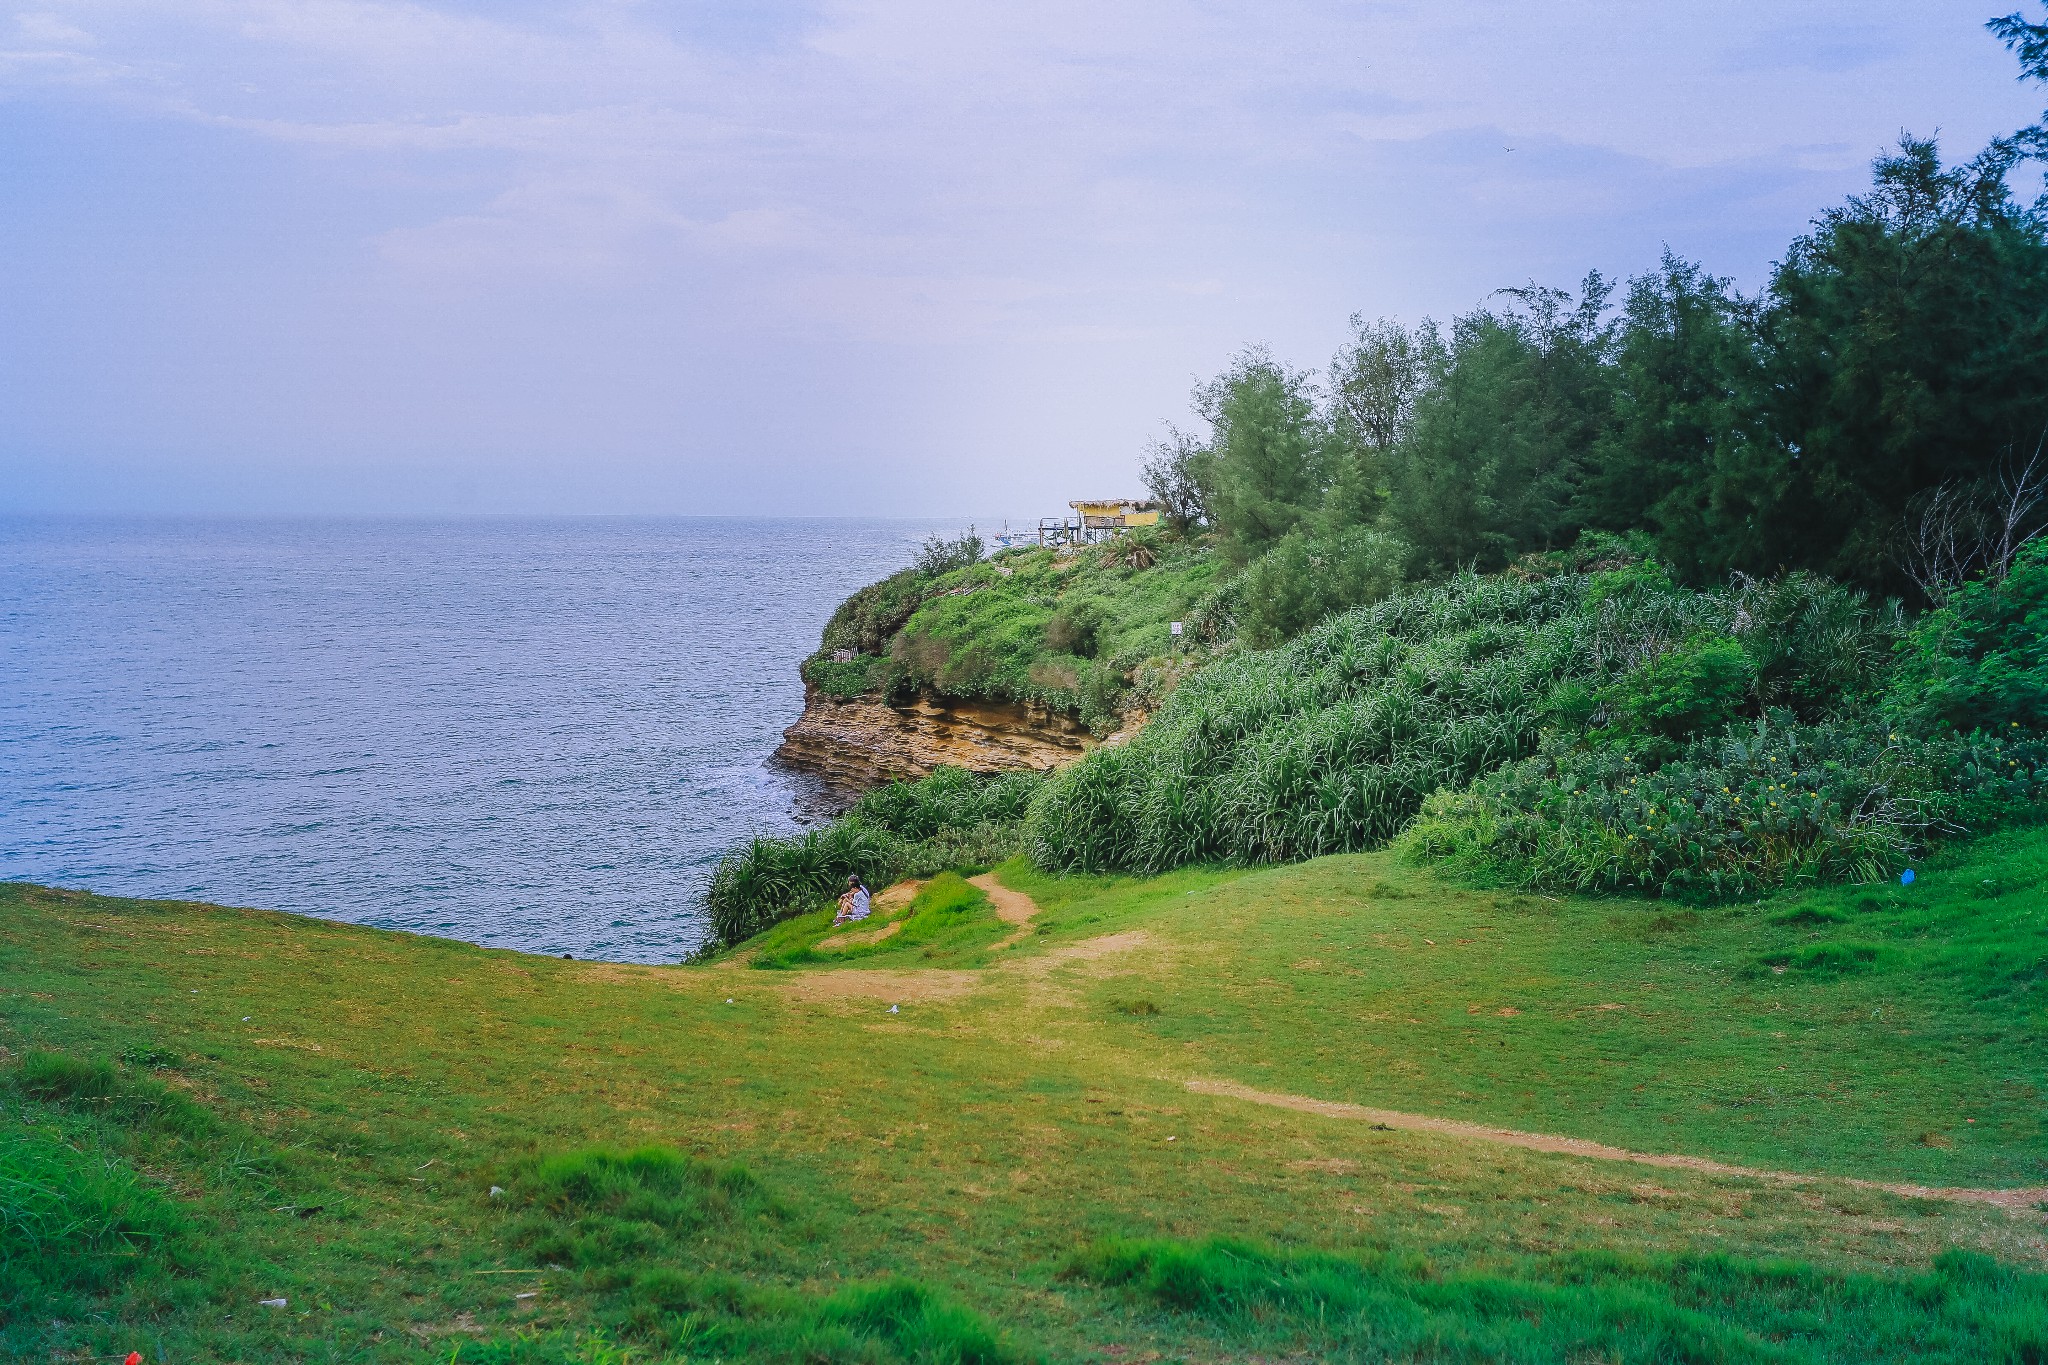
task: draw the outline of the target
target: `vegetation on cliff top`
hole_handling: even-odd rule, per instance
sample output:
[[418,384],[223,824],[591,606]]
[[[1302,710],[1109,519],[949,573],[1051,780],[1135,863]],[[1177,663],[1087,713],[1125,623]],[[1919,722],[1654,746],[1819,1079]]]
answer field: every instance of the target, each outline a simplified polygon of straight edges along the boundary
[[1636,535],[1688,585],[1801,570],[1923,607],[1976,575],[2001,576],[2041,522],[2048,458],[2048,207],[2017,205],[2006,184],[2019,152],[2001,142],[1964,165],[1945,165],[1932,141],[1910,139],[1876,163],[1872,191],[1822,215],[1752,298],[1695,264],[1673,259],[1619,287],[1595,272],[1575,291],[1518,287],[1446,326],[1363,321],[1320,378],[1253,348],[1193,395],[1206,434],[1174,433],[1156,449],[1146,477],[1170,513],[1168,533],[1076,555],[1008,554],[980,567],[978,541],[935,542],[918,565],[858,593],[836,614],[804,676],[832,696],[907,690],[1034,700],[1104,723],[1126,704],[1151,705],[1178,673],[1145,668],[1166,652],[1166,620],[1191,620],[1190,644],[1273,647],[1342,610],[1460,570],[1500,571],[1527,554],[1560,551],[1590,532]]
[[2048,805],[2048,743],[2032,660],[2048,630],[2048,540],[2022,549],[2006,579],[1968,586],[1917,618],[1812,574],[1696,591],[1616,542],[1592,539],[1570,555],[1532,556],[1506,575],[1463,575],[1336,616],[1281,650],[1236,652],[1189,676],[1129,744],[1098,749],[1061,773],[980,779],[958,772],[871,792],[838,824],[791,839],[762,839],[722,861],[709,895],[715,941],[729,944],[829,897],[852,871],[879,878],[1026,853],[1046,870],[1156,872],[1193,863],[1257,864],[1374,848],[1401,837],[1412,856],[1446,862],[1478,880],[1555,891],[1641,891],[1701,902],[1753,896],[1778,885],[1883,879],[1953,837],[2039,816]]
[[1016,547],[982,560],[971,536],[930,546],[919,563],[857,593],[833,614],[818,652],[803,664],[804,680],[833,698],[931,693],[943,697],[1025,701],[1079,717],[1102,732],[1116,728],[1123,711],[1155,704],[1187,664],[1168,623],[1191,616],[1210,592],[1217,561],[1197,539],[1136,532],[1109,544],[1078,547]]
[[[1361,321],[1322,381],[1253,349],[1194,395],[1208,433],[1162,442],[1146,472],[1173,530],[1093,552],[1094,586],[1050,555],[991,566],[954,563],[920,595],[886,584],[831,629],[875,654],[848,683],[1030,698],[1081,712],[1101,726],[1133,695],[1157,713],[1129,746],[1099,750],[1045,782],[1017,823],[987,820],[972,801],[921,841],[972,835],[985,857],[1021,848],[1046,869],[1156,871],[1195,862],[1257,863],[1374,847],[1405,833],[1409,851],[1509,885],[1729,899],[1793,882],[1877,879],[1952,836],[2039,814],[2048,772],[2048,387],[2048,202],[2015,203],[2007,177],[2048,142],[2039,125],[1947,166],[1932,141],[1909,138],[1875,165],[1872,191],[1818,217],[1752,298],[1694,264],[1670,258],[1620,291],[1596,272],[1575,292],[1520,287],[1446,327]],[[828,861],[766,842],[733,857],[712,889],[714,923],[753,923],[808,908]],[[760,862],[817,868],[747,909],[721,903]],[[1995,25],[2033,79],[2048,78],[2042,30],[2014,18]],[[1168,613],[1190,620],[1195,653],[1165,663],[1155,651]],[[894,835],[857,811],[831,848]],[[925,861],[899,841],[887,868]]]

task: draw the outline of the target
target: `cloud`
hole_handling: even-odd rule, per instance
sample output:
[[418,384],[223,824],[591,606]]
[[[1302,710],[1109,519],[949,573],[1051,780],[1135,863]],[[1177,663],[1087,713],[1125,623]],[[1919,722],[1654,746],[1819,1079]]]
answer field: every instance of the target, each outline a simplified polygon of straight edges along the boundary
[[[1330,349],[1348,313],[1454,312],[1502,284],[1648,263],[1665,241],[1752,280],[1811,213],[1849,188],[1901,124],[1947,127],[1961,144],[2028,116],[1995,43],[1905,0],[1870,0],[1848,28],[1830,0],[1742,0],[1651,8],[1620,0],[1397,2],[834,0],[732,4],[611,0],[40,0],[0,20],[0,99],[74,140],[43,157],[9,254],[26,264],[6,287],[17,317],[61,320],[78,341],[23,358],[14,445],[282,449],[297,441],[565,450],[598,439],[649,450],[672,425],[701,431],[704,451],[838,446],[851,391],[895,424],[864,447],[924,469],[964,448],[1031,452],[1032,469],[1110,458],[1171,413],[1193,376],[1254,339],[1311,364]],[[644,359],[673,353],[720,379],[682,389]],[[772,425],[748,407],[757,375],[789,376]]]
[[1733,71],[1782,70],[1836,74],[1855,71],[1895,59],[1902,54],[1898,39],[1867,23],[1838,18],[1829,21],[1777,25],[1726,51],[1723,68]]

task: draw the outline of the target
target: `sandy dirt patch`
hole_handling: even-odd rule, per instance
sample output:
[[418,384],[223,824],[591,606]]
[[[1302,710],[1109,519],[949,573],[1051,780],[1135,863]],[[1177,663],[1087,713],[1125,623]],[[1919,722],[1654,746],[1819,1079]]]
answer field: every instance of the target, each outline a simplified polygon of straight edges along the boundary
[[974,990],[984,979],[984,973],[964,970],[877,970],[843,967],[824,970],[797,971],[778,975],[783,992],[792,999],[812,1001],[867,998],[897,1002],[947,1000],[963,996]]
[[1152,936],[1145,930],[1128,930],[1059,945],[1039,956],[1020,962],[1016,969],[1040,975],[1056,967],[1076,962],[1092,962],[1102,958],[1148,946],[1152,943]]
[[861,931],[848,930],[832,934],[818,941],[815,948],[825,951],[834,951],[881,942],[897,934],[904,927],[901,920],[878,927]]

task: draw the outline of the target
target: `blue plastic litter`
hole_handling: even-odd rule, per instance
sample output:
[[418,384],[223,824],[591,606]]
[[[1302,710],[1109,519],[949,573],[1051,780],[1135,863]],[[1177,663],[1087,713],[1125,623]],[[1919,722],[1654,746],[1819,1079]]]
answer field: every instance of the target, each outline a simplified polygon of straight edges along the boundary
[[1911,869],[1904,870],[1899,878],[1902,885],[1911,885],[1916,879],[1916,873]]

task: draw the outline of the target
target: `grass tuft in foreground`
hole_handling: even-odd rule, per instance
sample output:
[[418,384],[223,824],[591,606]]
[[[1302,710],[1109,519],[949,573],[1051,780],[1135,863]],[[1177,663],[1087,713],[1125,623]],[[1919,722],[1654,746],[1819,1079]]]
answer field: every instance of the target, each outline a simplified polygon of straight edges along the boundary
[[2006,1268],[1979,1253],[1944,1252],[1927,1273],[1890,1276],[1832,1273],[1795,1261],[1757,1261],[1725,1256],[1639,1256],[1587,1254],[1521,1262],[1496,1269],[1443,1269],[1413,1251],[1346,1255],[1280,1250],[1219,1238],[1203,1242],[1106,1240],[1093,1245],[1069,1267],[1073,1278],[1125,1289],[1138,1304],[1172,1315],[1199,1319],[1236,1349],[1311,1354],[1323,1360],[1485,1362],[1507,1365],[1585,1359],[1635,1365],[1672,1363],[1825,1362],[1900,1359],[2030,1365],[2048,1358],[2048,1276]]

